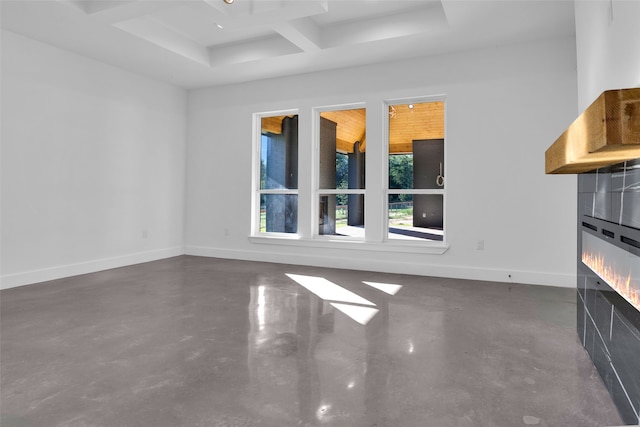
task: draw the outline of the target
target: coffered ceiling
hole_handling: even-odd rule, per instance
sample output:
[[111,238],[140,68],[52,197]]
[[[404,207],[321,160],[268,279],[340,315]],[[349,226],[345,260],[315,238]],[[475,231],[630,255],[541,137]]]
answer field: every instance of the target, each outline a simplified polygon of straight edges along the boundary
[[236,0],[231,4],[215,0],[1,0],[1,28],[123,68],[186,88],[193,88],[254,80],[435,54],[574,34],[573,0],[504,0],[498,1],[468,0]]

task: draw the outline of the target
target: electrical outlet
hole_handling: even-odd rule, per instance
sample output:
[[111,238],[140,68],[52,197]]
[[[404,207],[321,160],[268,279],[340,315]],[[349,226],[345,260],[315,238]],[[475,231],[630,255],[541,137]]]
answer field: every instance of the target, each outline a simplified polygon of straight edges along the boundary
[[479,250],[484,250],[485,244],[484,240],[482,239],[478,240],[477,239],[476,249]]
[[148,232],[147,230],[143,230],[141,233],[141,235],[143,239],[147,239],[148,237]]
[[224,236],[229,236],[229,230],[230,229],[226,228],[224,230]]

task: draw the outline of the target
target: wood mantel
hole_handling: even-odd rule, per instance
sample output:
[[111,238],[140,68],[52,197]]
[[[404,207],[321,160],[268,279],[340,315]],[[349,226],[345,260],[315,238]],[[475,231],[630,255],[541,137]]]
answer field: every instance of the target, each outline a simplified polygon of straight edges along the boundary
[[545,152],[545,173],[550,174],[574,174],[586,172],[628,160],[640,158],[640,87],[631,89],[611,90],[602,93],[565,131]]

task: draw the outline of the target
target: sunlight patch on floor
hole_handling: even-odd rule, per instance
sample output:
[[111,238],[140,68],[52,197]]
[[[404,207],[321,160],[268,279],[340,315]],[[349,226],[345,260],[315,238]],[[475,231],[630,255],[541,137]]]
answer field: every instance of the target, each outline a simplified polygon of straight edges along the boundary
[[308,290],[324,300],[337,302],[375,306],[374,303],[326,279],[322,277],[287,274],[286,275]]
[[287,276],[323,300],[330,302],[332,306],[346,315],[361,325],[366,325],[379,311],[374,303],[322,277],[299,275],[286,273]]
[[386,293],[390,295],[396,295],[398,291],[402,288],[402,285],[394,284],[382,283],[363,281],[362,283],[381,291]]

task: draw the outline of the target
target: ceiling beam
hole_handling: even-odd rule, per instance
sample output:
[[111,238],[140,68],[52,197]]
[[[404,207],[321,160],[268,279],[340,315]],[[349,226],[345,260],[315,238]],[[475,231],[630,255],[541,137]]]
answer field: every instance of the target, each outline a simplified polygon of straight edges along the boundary
[[202,0],[200,1],[183,1],[184,5],[195,9],[205,17],[222,26],[226,29],[238,29],[257,26],[274,25],[308,17],[327,12],[328,8],[327,0],[287,1],[280,2],[274,7],[275,2],[243,2],[238,1],[231,5],[226,4],[221,0]]
[[346,141],[342,139],[336,139],[336,150],[337,152],[346,153],[353,153],[354,151],[354,143],[352,142]]
[[362,153],[366,152],[366,127],[363,131],[362,135],[359,140],[360,142],[359,147],[359,151]]
[[320,41],[320,29],[309,17],[287,22],[283,22],[273,25],[272,28],[292,43],[304,51],[309,52],[317,51],[321,50]]
[[262,133],[282,134],[282,122],[285,116],[266,116],[261,118],[261,129]]
[[114,26],[122,30],[139,37],[149,42],[194,61],[207,66],[211,66],[211,58],[209,50],[205,47],[171,30],[153,19],[146,17],[126,21],[114,24]]
[[404,143],[390,144],[389,147],[389,153],[392,154],[412,154],[413,152],[413,144],[414,143],[410,142],[408,143]]
[[229,8],[230,6],[219,0],[202,0],[200,1],[184,1],[182,6],[188,7],[195,10],[202,16],[208,19],[214,23],[222,26],[226,26],[230,18],[229,15]]

